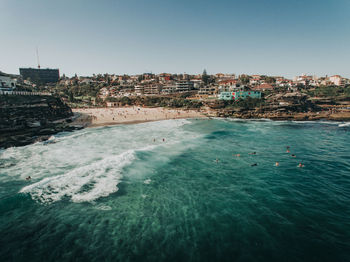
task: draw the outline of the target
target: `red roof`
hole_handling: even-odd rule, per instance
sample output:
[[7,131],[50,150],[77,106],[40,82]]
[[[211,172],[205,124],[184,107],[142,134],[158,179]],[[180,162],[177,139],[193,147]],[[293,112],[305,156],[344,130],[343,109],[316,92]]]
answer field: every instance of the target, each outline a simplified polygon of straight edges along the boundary
[[231,80],[224,80],[219,82],[219,84],[224,84],[237,83],[237,80],[233,79],[229,79]]

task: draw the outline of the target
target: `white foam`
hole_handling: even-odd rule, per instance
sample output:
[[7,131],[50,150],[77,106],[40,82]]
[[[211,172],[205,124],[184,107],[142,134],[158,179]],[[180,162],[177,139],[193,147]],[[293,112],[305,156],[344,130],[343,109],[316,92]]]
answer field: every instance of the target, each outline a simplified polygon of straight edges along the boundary
[[98,205],[96,208],[96,209],[106,211],[112,210],[112,207],[105,205]]
[[[74,202],[92,201],[98,198],[107,196],[119,190],[117,186],[121,180],[122,176],[121,172],[123,167],[131,163],[135,158],[135,150],[129,150],[119,155],[106,158],[86,166],[77,168],[63,175],[45,178],[38,182],[23,188],[19,193],[29,193],[33,199],[45,203],[54,202],[60,200],[64,197],[69,197]],[[85,190],[84,187],[88,187]]]
[[[202,134],[185,130],[180,127],[193,122],[186,119],[180,120],[168,120],[131,125],[122,125],[97,129],[87,129],[70,133],[61,133],[54,136],[53,140],[59,142],[49,146],[31,145],[25,147],[9,148],[1,152],[0,158],[5,163],[10,162],[15,164],[8,165],[1,171],[4,171],[0,177],[0,182],[19,180],[23,182],[28,175],[32,178],[19,192],[29,194],[34,200],[44,203],[49,203],[65,199],[75,202],[93,201],[101,197],[105,197],[114,192],[118,191],[118,185],[124,176],[139,175],[143,182],[148,176],[147,169],[139,172],[123,173],[123,168],[132,163],[136,157],[135,151],[150,151],[158,147],[156,155],[152,155],[152,159],[159,163],[167,161],[170,156],[178,154],[192,145],[191,141]],[[142,161],[141,165],[148,165]],[[21,161],[14,160],[21,159]]]
[[151,183],[151,179],[146,179],[144,182],[144,184],[150,184]]
[[350,122],[346,122],[348,123],[342,123],[337,126],[339,127],[346,127],[350,126]]

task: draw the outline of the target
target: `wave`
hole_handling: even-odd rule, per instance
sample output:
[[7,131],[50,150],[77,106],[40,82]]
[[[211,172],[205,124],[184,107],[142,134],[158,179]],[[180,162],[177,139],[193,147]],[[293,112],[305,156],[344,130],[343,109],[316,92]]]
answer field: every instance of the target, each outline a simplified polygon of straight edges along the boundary
[[29,193],[33,199],[43,203],[49,203],[58,201],[66,197],[70,198],[74,202],[89,202],[101,197],[105,197],[119,190],[117,186],[119,184],[122,178],[122,169],[126,166],[132,163],[135,158],[135,150],[129,150],[119,155],[106,158],[86,166],[80,167],[72,170],[66,174],[45,178],[40,181],[25,187],[20,190],[20,193]]
[[345,122],[347,123],[342,123],[337,126],[339,127],[346,127],[350,126],[350,122]]

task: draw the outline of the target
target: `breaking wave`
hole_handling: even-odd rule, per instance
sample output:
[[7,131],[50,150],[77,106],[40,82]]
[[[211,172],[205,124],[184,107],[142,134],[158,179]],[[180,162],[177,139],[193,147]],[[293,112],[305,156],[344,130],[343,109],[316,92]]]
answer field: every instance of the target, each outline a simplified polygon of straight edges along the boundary
[[118,191],[117,185],[119,184],[122,178],[122,169],[129,164],[135,159],[135,150],[130,150],[116,156],[112,156],[85,166],[74,169],[63,175],[45,178],[40,181],[25,187],[19,193],[29,193],[33,199],[44,203],[48,203],[58,201],[65,197],[69,198],[74,202],[79,202],[92,201],[98,198],[107,196],[110,194]]

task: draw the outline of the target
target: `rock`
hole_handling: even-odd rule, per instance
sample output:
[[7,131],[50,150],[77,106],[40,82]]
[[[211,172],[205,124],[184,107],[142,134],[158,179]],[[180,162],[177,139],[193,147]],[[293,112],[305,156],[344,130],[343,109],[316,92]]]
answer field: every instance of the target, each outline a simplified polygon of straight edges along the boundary
[[10,96],[0,95],[0,147],[21,146],[36,142],[37,141],[43,141],[53,134],[63,131],[67,129],[71,130],[72,129],[60,120],[70,119],[73,115],[72,110],[59,98],[51,96],[18,96],[16,95]]

